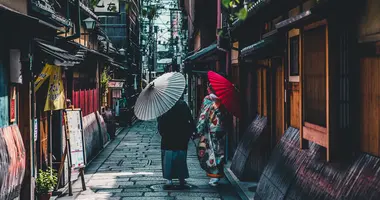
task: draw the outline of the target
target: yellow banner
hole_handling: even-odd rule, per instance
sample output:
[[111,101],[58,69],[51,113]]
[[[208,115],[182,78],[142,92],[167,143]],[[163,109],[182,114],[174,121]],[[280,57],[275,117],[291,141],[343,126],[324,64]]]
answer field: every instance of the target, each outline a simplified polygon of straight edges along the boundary
[[50,73],[51,73],[49,83],[48,93],[45,105],[45,107],[44,111],[65,109],[66,107],[64,89],[62,78],[61,68],[57,66],[50,65],[51,70]]
[[36,92],[44,82],[51,74],[53,69],[54,69],[54,66],[52,65],[46,64],[39,76],[37,78],[35,82],[34,83],[34,92]]

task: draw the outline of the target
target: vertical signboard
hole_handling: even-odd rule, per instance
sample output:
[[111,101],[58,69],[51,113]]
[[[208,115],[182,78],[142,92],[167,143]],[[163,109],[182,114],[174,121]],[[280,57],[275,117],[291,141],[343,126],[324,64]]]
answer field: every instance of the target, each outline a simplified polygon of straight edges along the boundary
[[66,109],[67,119],[67,126],[68,134],[70,138],[70,144],[71,164],[73,169],[78,168],[83,168],[85,165],[85,158],[84,147],[83,134],[82,121],[82,117],[81,110],[77,109],[73,110]]
[[16,101],[16,86],[11,86],[10,89],[10,103],[9,101],[10,105],[9,109],[10,115],[10,122],[12,123],[16,121],[16,117],[17,113],[16,106],[17,102]]
[[67,134],[69,138],[69,147],[67,148],[70,159],[70,164],[71,170],[68,171],[71,172],[69,182],[77,179],[81,169],[85,168],[85,150],[83,130],[82,117],[82,113],[80,109],[66,109],[66,123],[67,129],[66,127]]
[[37,118],[34,118],[33,121],[34,126],[33,124],[34,132],[33,131],[34,135],[33,134],[34,137],[34,141],[37,141],[38,135],[38,122]]

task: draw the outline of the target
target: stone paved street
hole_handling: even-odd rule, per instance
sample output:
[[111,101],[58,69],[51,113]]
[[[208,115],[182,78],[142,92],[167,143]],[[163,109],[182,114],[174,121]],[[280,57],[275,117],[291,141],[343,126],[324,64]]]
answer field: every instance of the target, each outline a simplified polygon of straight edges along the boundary
[[84,199],[98,200],[112,199],[135,200],[154,199],[159,200],[163,199],[168,200],[180,199],[184,200],[188,199],[195,200],[233,199],[240,199],[237,194],[233,191],[232,187],[228,181],[223,179],[218,187],[214,188],[208,185],[208,179],[200,167],[196,157],[194,144],[190,141],[188,155],[188,164],[190,173],[190,177],[187,181],[191,188],[187,190],[176,190],[168,191],[162,189],[165,181],[162,177],[160,143],[160,136],[157,131],[155,122],[138,122],[131,128],[125,130],[118,135],[116,139],[109,144],[106,148],[90,165],[86,170],[86,175],[85,175],[87,190],[81,192],[80,181],[77,181],[73,186],[74,196],[70,197],[68,196],[59,198],[60,200],[71,199],[86,200]]

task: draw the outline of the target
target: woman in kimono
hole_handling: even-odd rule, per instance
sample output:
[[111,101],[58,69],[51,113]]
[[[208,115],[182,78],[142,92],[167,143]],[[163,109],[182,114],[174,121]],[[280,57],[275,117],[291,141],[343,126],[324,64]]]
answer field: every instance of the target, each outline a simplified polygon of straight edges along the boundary
[[216,95],[211,92],[211,88],[209,88],[209,95],[205,97],[203,101],[199,118],[197,126],[197,137],[200,137],[199,146],[198,144],[197,152],[201,167],[207,172],[207,176],[211,178],[209,183],[212,187],[218,185],[219,181],[224,175],[224,153],[225,139],[226,131],[223,122],[225,114],[225,109],[220,100]]
[[162,137],[161,142],[162,162],[163,178],[167,179],[167,183],[165,189],[171,188],[169,187],[173,185],[172,179],[179,179],[180,187],[184,189],[186,188],[186,184],[185,179],[189,178],[189,175],[187,163],[187,155],[188,143],[190,138],[195,130],[195,125],[191,113],[190,109],[184,101],[180,99],[175,106],[162,116],[158,118],[158,128],[159,132]]

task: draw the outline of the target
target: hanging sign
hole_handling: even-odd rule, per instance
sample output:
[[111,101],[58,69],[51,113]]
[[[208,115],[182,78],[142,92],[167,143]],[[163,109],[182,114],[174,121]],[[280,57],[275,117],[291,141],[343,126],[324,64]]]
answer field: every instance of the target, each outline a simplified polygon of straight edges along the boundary
[[10,108],[9,106],[10,121],[11,123],[16,121],[16,88],[15,86],[11,86],[10,93]]
[[35,82],[34,83],[34,92],[36,92],[48,77],[51,75],[52,71],[53,69],[54,71],[53,65],[47,64],[46,64],[43,69],[39,76],[37,78]]
[[34,121],[34,141],[37,141],[38,133],[38,120],[36,119],[32,120]]
[[111,88],[122,88],[123,86],[123,82],[119,81],[109,81],[108,83],[108,87]]
[[44,111],[65,109],[66,107],[64,91],[62,77],[61,68],[57,66],[51,66],[52,69],[51,72],[49,83],[48,93],[45,105],[45,107]]
[[114,13],[116,14],[120,12],[119,0],[99,0],[95,7],[94,8],[94,12],[97,13],[111,14]]

